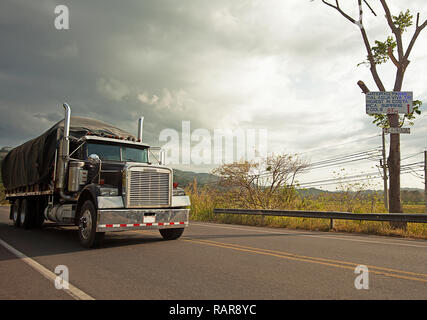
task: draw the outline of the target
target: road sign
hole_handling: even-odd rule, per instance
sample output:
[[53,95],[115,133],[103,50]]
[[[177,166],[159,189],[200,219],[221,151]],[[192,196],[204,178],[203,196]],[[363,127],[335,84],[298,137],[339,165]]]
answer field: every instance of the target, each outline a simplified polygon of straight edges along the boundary
[[405,114],[411,113],[413,109],[413,92],[367,92],[366,95],[366,114],[396,114],[398,113]]
[[392,127],[394,128],[385,128],[383,129],[385,134],[390,134],[388,133],[396,134],[394,133],[403,134],[410,134],[410,128],[399,128],[401,127],[396,128]]

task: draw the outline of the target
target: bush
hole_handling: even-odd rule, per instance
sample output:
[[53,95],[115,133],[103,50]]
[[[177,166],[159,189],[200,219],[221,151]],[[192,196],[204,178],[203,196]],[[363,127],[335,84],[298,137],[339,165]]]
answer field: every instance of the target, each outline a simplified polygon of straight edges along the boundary
[[5,199],[5,190],[3,184],[0,183],[0,204],[5,204],[8,202]]

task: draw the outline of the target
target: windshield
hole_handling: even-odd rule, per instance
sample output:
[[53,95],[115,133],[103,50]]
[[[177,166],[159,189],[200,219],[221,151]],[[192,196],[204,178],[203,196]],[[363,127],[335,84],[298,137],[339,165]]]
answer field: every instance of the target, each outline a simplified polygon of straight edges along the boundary
[[148,148],[143,148],[145,149],[135,147],[116,145],[105,144],[93,143],[87,143],[87,156],[90,156],[92,154],[97,154],[101,160],[121,161],[123,162],[127,161],[132,162],[137,162],[148,163]]

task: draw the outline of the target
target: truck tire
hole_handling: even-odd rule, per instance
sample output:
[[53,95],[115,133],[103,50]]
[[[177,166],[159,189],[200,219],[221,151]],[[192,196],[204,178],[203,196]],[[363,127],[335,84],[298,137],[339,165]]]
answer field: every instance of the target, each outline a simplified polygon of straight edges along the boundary
[[12,214],[13,225],[16,227],[19,227],[20,225],[19,208],[21,201],[20,199],[16,199],[11,206]]
[[29,229],[31,226],[31,210],[29,210],[29,203],[28,199],[22,199],[20,206],[19,215],[20,225],[25,229]]
[[14,205],[15,201],[11,201],[10,203],[9,210],[9,220],[12,220],[13,218],[13,213]]
[[44,210],[47,205],[47,201],[43,199],[36,199],[38,200],[34,200],[34,212],[33,216],[32,227],[37,228],[41,228],[42,224],[43,224],[45,219],[44,214]]
[[172,229],[159,229],[160,233],[162,236],[164,240],[173,240],[177,239],[183,234],[184,228],[174,228]]
[[83,204],[80,210],[79,217],[79,227],[78,232],[80,243],[83,247],[90,248],[96,247],[101,245],[103,241],[105,232],[96,232],[97,216],[96,210],[94,205],[91,200],[86,200]]

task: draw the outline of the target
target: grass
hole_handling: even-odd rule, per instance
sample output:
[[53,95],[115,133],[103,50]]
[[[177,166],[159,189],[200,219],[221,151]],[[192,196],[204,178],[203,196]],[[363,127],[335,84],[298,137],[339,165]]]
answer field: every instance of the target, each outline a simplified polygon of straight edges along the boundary
[[0,183],[0,205],[8,205],[9,203],[9,201],[5,200],[5,191],[4,187],[2,183]]
[[[214,189],[205,188],[197,189],[187,188],[187,194],[189,194],[191,201],[191,206],[190,219],[198,221],[206,221],[219,223],[274,227],[281,228],[320,231],[329,231],[371,234],[403,237],[423,239],[427,239],[427,224],[413,223],[408,223],[406,230],[393,228],[389,222],[362,221],[346,220],[334,220],[334,229],[330,230],[330,219],[297,218],[289,217],[278,217],[242,215],[213,214],[213,208],[233,208],[233,201],[230,201],[231,197],[224,191],[219,192]],[[334,211],[343,211],[357,213],[377,213],[386,212],[383,203],[377,198],[367,198],[350,199],[344,195],[334,194],[313,198],[306,198],[296,197],[292,203],[285,203],[276,209],[303,210]],[[403,205],[404,213],[424,213],[424,205]]]
[[424,205],[420,204],[403,204],[403,211],[406,213],[424,213],[425,207]]

